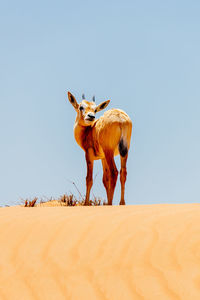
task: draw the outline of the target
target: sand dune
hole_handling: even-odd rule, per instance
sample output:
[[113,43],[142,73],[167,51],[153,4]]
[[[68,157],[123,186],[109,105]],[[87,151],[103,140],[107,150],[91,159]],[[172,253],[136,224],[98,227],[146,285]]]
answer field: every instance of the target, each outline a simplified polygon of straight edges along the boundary
[[200,299],[200,204],[186,204],[182,205],[167,205],[95,207],[46,207],[28,208],[16,207],[0,209],[0,299],[24,300],[35,299],[47,300],[70,299],[114,299],[177,300],[175,299],[190,300]]

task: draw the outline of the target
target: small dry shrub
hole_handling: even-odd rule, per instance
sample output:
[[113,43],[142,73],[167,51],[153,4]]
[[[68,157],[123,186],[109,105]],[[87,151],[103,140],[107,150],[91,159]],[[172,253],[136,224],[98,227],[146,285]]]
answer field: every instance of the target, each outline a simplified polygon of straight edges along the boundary
[[30,200],[26,199],[25,202],[24,206],[27,207],[34,207],[35,206],[38,199],[36,196],[33,200]]
[[[85,200],[83,199],[78,199],[72,194],[69,195],[65,194],[56,199],[52,198],[52,197],[48,199],[48,198],[44,200],[43,198],[40,199],[40,203],[38,204],[36,204],[36,203],[38,199],[36,196],[33,200],[30,200],[26,199],[24,203],[24,207],[46,206],[84,206],[85,204]],[[107,205],[107,203],[100,198],[94,197],[94,199],[89,201],[89,206],[94,206]]]

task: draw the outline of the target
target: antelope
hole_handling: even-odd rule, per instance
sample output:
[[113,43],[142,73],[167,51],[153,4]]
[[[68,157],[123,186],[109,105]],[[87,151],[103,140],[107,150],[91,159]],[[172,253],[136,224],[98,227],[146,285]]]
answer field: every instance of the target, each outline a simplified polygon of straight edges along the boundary
[[85,152],[85,157],[87,165],[86,190],[85,205],[89,205],[90,193],[93,183],[93,168],[94,160],[98,160],[101,159],[103,170],[103,183],[106,190],[108,205],[112,205],[113,197],[118,175],[118,171],[113,157],[120,154],[121,166],[120,174],[121,190],[121,196],[120,205],[125,205],[124,195],[125,189],[125,185],[127,174],[126,166],[130,144],[132,128],[132,122],[128,115],[123,111],[119,109],[111,109],[105,112],[99,119],[95,120],[96,113],[106,108],[110,101],[110,100],[105,101],[96,106],[95,101],[95,97],[92,102],[85,100],[84,93],[82,96],[82,101],[78,104],[74,96],[68,91],[68,97],[69,101],[72,105],[77,113],[74,128],[74,136],[77,143]]

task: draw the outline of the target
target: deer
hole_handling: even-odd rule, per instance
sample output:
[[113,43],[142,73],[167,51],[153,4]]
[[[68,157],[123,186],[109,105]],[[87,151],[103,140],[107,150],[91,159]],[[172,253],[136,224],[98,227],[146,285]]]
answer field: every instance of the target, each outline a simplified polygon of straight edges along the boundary
[[124,192],[125,194],[125,185],[127,174],[127,170],[126,166],[130,144],[132,129],[132,122],[130,118],[123,110],[117,109],[112,109],[108,110],[99,118],[95,120],[96,113],[106,108],[110,102],[110,100],[106,100],[98,105],[95,104],[95,97],[93,97],[92,101],[86,101],[84,93],[82,96],[82,100],[79,104],[73,95],[68,91],[68,97],[69,101],[72,105],[77,113],[74,126],[74,136],[77,143],[84,151],[87,166],[86,187],[85,205],[89,205],[90,201],[90,193],[93,183],[93,169],[94,161],[101,159],[103,170],[103,183],[106,190],[107,198],[107,204],[112,205],[115,188],[118,176],[118,171],[115,162],[114,157],[120,154],[121,167],[120,171],[121,195],[120,205],[125,205]]

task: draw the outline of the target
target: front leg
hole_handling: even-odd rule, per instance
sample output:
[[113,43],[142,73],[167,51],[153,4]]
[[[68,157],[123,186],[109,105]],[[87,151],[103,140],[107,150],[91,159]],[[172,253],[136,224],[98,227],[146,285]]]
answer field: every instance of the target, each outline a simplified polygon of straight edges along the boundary
[[92,155],[93,151],[89,149],[86,152],[86,158],[87,168],[86,185],[86,194],[85,205],[89,205],[90,195],[90,191],[93,184],[93,161],[94,163]]

